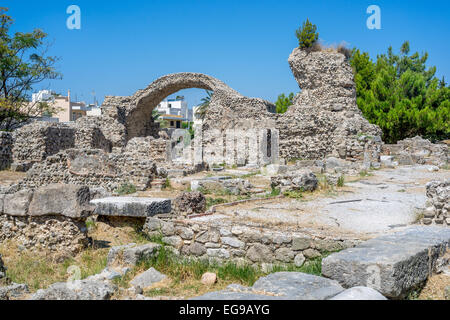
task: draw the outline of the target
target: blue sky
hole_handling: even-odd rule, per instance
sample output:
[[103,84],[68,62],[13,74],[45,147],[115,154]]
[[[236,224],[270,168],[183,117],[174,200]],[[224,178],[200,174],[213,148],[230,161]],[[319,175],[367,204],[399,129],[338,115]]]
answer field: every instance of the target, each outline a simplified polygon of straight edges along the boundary
[[[448,34],[450,23],[450,1],[418,1],[376,0],[368,1],[346,0],[333,1],[273,0],[242,1],[228,0],[189,0],[109,1],[99,0],[43,1],[3,0],[1,5],[10,8],[9,14],[15,19],[14,30],[26,32],[38,27],[49,33],[49,38],[53,43],[50,54],[60,57],[58,68],[64,75],[63,80],[43,83],[35,89],[49,88],[64,94],[70,87],[73,97],[89,102],[93,100],[92,93],[94,89],[98,100],[102,101],[105,95],[131,95],[138,89],[144,88],[154,80],[165,74],[179,72],[202,72],[218,78],[245,95],[275,101],[279,93],[298,92],[298,87],[290,71],[287,59],[292,50],[298,45],[294,32],[307,17],[318,26],[320,37],[326,44],[337,44],[344,41],[351,47],[357,47],[370,53],[373,58],[379,53],[384,53],[390,44],[397,52],[404,40],[410,40],[412,51],[428,51],[430,57],[427,64],[437,66],[439,76],[450,80],[450,63],[448,57],[450,46]],[[374,4],[381,8],[382,30],[370,30],[366,27],[367,7]],[[66,28],[67,6],[77,4],[81,9],[81,30],[70,30]],[[204,90],[190,89],[179,93],[186,95],[190,106],[197,104],[204,95]]]

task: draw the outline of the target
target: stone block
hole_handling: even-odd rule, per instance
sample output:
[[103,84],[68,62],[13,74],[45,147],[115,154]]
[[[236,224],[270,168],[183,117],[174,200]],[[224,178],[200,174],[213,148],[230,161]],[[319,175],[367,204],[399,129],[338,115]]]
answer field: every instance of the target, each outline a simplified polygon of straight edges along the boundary
[[33,191],[29,190],[22,190],[12,194],[6,194],[4,198],[3,213],[8,215],[15,216],[26,216],[28,213],[29,206],[33,196]]
[[137,264],[141,260],[150,258],[156,255],[161,247],[161,245],[153,243],[150,243],[138,246],[137,244],[132,243],[127,245],[112,247],[110,250],[107,257],[107,265],[108,267],[116,265],[126,265],[133,266]]
[[334,297],[329,300],[387,300],[387,298],[386,298],[377,291],[371,288],[367,287],[363,287],[359,286],[361,287],[354,287],[346,290],[340,293]]
[[170,213],[171,209],[171,199],[157,198],[131,197],[108,197],[110,198],[96,199],[91,201],[91,204],[95,205],[95,214],[107,216],[143,217],[149,217],[157,214]]
[[347,288],[358,286],[364,286],[371,287],[387,297],[397,299],[404,298],[408,293],[424,284],[430,275],[434,271],[437,259],[444,254],[450,244],[450,228],[421,226],[419,227],[412,227],[400,232],[375,238],[362,243],[354,248],[347,249],[329,256],[322,261],[322,272],[324,276],[338,281],[342,285]]
[[34,191],[33,198],[29,206],[28,215],[33,216],[49,216],[60,215],[72,218],[85,218],[91,215],[95,208],[89,204],[90,198],[90,192],[89,187],[76,185],[62,184],[53,184],[48,186],[40,187]]
[[166,275],[162,274],[152,267],[146,271],[138,275],[130,281],[130,284],[134,287],[139,287],[144,290],[148,289],[167,279],[168,279]]

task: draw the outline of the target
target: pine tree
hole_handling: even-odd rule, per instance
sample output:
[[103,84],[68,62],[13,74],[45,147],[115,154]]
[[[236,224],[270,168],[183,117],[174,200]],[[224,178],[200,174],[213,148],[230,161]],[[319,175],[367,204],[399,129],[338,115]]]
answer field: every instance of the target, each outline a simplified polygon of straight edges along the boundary
[[367,53],[362,53],[354,48],[350,61],[354,69],[357,94],[357,103],[366,118],[372,123],[379,125],[383,131],[384,141],[394,143],[402,139],[419,135],[432,140],[448,139],[450,135],[450,88],[446,87],[445,80],[440,81],[435,77],[436,67],[426,68],[427,53],[420,55],[416,52],[410,56],[410,42],[405,42],[402,46],[399,55],[394,54],[391,46],[386,53],[378,56],[376,62],[372,61]]
[[317,26],[311,23],[307,17],[307,19],[305,23],[304,21],[302,27],[297,30],[296,31],[296,36],[299,42],[299,47],[303,49],[307,48],[311,48],[317,41],[319,37],[319,34],[315,31],[317,31]]

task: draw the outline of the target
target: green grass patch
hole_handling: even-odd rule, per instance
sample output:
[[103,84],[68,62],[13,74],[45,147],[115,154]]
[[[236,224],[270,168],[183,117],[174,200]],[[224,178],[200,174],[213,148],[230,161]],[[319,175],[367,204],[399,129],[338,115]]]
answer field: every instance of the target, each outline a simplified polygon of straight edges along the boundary
[[303,198],[303,194],[302,191],[296,190],[291,190],[283,193],[284,196],[288,198],[295,199],[299,199]]
[[208,209],[213,206],[216,205],[225,203],[229,202],[226,199],[222,198],[216,198],[206,197],[206,205]]

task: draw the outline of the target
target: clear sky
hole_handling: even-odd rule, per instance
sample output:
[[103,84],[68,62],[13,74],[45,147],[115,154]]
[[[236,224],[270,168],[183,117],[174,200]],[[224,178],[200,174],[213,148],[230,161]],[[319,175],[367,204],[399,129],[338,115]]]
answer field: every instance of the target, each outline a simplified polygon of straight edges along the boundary
[[[260,0],[254,1],[216,0],[150,0],[146,1],[66,0],[45,1],[3,0],[1,6],[9,7],[9,13],[15,20],[14,30],[26,32],[38,27],[46,32],[53,43],[50,54],[60,57],[58,68],[64,75],[63,80],[43,83],[35,89],[49,88],[64,94],[69,88],[80,101],[93,102],[92,91],[96,93],[97,98],[101,103],[105,95],[131,95],[138,89],[144,88],[154,80],[165,74],[179,72],[200,72],[216,77],[244,95],[275,101],[279,93],[299,92],[298,87],[290,71],[287,59],[292,50],[298,45],[294,32],[307,17],[317,25],[321,40],[328,44],[337,44],[344,41],[351,47],[357,47],[370,53],[374,59],[378,53],[384,53],[390,44],[397,51],[405,39],[411,41],[411,51],[428,51],[430,56],[428,64],[437,66],[439,76],[450,80],[450,65],[449,58],[450,0],[426,1],[373,0],[369,1],[347,0],[332,1],[328,0]],[[74,4],[81,8],[81,30],[70,30],[66,28],[67,7]],[[368,5],[377,4],[381,9],[381,30],[369,30],[366,25]],[[192,89],[181,92],[188,100],[189,105],[197,104],[204,95],[204,90]]]

